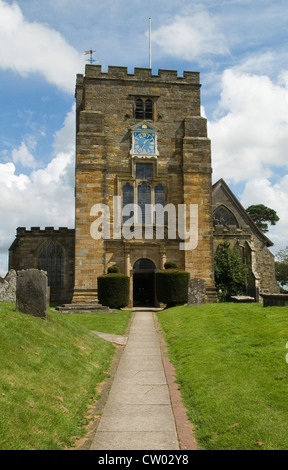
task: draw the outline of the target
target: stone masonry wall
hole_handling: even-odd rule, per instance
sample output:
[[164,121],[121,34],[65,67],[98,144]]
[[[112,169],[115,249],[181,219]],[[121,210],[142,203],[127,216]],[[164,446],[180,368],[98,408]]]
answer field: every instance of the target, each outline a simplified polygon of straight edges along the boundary
[[5,277],[5,278],[0,277],[0,302],[15,302],[16,300],[16,279],[17,275],[15,270],[10,270]]
[[53,241],[57,243],[62,247],[64,254],[64,286],[51,286],[50,293],[51,301],[71,302],[74,284],[74,266],[75,244],[75,233],[74,229],[63,228],[55,229],[52,227],[46,227],[44,230],[39,227],[33,227],[29,230],[21,226],[17,230],[16,237],[9,250],[9,269],[13,269],[17,271],[31,269],[38,269],[38,258],[40,250],[45,242]]

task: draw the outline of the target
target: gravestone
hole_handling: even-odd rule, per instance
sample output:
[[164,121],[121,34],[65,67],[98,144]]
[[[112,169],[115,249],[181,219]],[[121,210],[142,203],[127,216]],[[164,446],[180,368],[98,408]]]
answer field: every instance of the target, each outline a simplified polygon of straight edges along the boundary
[[15,302],[16,300],[16,280],[17,276],[15,270],[10,270],[4,279],[0,275],[0,302]]
[[190,280],[188,288],[188,306],[198,305],[202,305],[205,304],[206,294],[206,284],[205,280],[196,278]]
[[281,307],[287,307],[288,305],[288,294],[259,294],[262,296],[263,300],[263,307],[274,307],[272,306]]
[[46,272],[35,269],[21,270],[17,273],[16,292],[16,309],[21,312],[46,319],[46,315],[48,302],[48,281]]

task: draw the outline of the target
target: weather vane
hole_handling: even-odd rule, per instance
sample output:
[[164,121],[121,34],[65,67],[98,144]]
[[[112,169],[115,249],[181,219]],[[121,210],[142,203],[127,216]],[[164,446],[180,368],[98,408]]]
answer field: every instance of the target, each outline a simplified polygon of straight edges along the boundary
[[88,61],[91,65],[92,64],[98,61],[97,59],[93,59],[93,53],[97,51],[95,50],[87,50],[89,51],[85,51],[85,55],[90,55],[90,59],[89,57]]

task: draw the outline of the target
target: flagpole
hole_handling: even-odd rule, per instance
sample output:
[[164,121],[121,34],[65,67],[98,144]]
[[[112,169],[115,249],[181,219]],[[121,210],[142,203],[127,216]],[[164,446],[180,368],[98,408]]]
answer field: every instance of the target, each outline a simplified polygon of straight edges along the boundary
[[149,67],[151,70],[151,18],[149,18]]

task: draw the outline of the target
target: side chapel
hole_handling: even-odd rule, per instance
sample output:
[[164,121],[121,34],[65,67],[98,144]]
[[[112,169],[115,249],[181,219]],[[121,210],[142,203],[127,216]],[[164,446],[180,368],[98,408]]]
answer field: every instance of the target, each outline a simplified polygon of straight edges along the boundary
[[[200,85],[198,72],[184,72],[180,78],[175,70],[160,70],[154,76],[151,69],[135,68],[133,73],[128,73],[127,68],[110,66],[106,73],[97,65],[86,65],[85,75],[78,75],[76,85],[76,150],[75,173],[75,229],[46,227],[43,231],[39,227],[19,228],[9,251],[9,269],[41,268],[47,271],[52,300],[64,302],[83,303],[97,300],[97,277],[105,273],[110,266],[117,265],[122,273],[130,277],[130,305],[155,304],[154,270],[163,269],[166,261],[173,261],[180,268],[190,272],[190,277],[204,279],[206,283],[206,302],[213,302],[217,300],[214,282],[213,256],[218,244],[227,239],[239,248],[242,258],[249,268],[249,294],[256,296],[261,292],[278,292],[274,269],[274,260],[269,248],[273,244],[256,226],[222,179],[212,186],[211,147],[207,132],[207,121],[200,114]],[[163,208],[163,216],[159,221],[154,212],[146,213],[147,204]],[[172,215],[164,209],[171,208]]]

